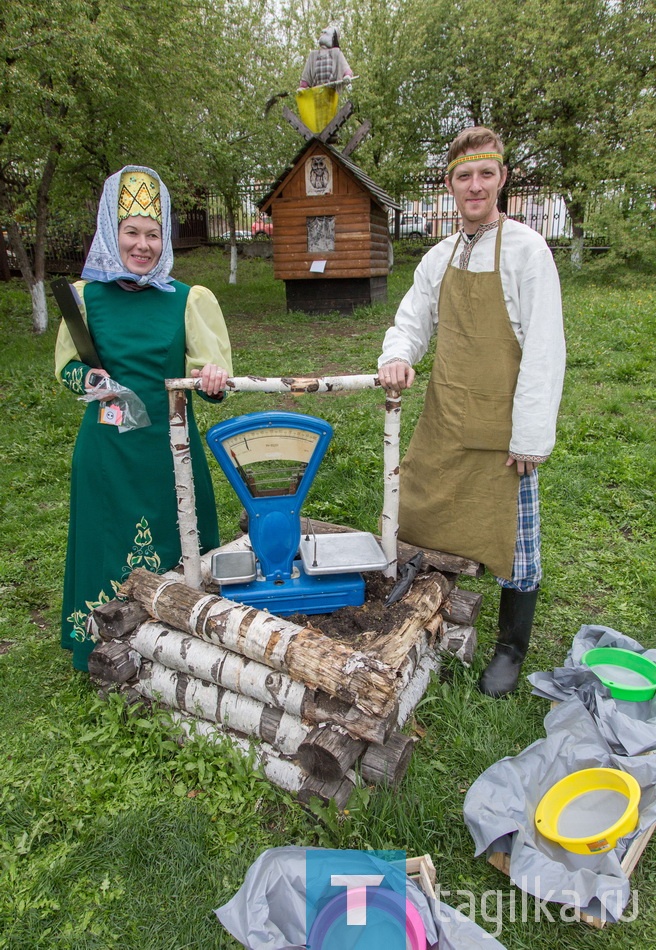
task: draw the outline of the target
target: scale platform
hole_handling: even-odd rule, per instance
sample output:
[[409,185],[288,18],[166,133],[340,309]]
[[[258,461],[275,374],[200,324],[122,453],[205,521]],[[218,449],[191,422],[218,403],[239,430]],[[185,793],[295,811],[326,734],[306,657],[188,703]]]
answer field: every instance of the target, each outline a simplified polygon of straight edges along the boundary
[[301,539],[299,550],[304,572],[310,575],[324,575],[349,571],[369,571],[384,570],[387,566],[387,559],[372,533],[364,532],[343,533],[307,534]]
[[302,570],[302,563],[298,560],[298,574],[281,582],[268,582],[264,576],[247,583],[222,583],[220,578],[215,578],[220,584],[222,593],[226,598],[263,610],[267,610],[280,616],[287,616],[298,613],[307,614],[323,614],[330,613],[345,606],[362,606],[365,598],[365,583],[360,573],[345,574],[307,575]]
[[208,444],[248,514],[252,556],[244,558],[244,552],[219,552],[213,557],[212,573],[230,599],[284,616],[297,613],[329,613],[345,606],[359,606],[364,603],[365,587],[360,571],[386,569],[387,562],[373,535],[363,532],[317,535],[311,532],[301,539],[300,510],[332,437],[332,428],[325,420],[297,413],[279,412],[260,412],[234,418],[213,426],[206,435]]

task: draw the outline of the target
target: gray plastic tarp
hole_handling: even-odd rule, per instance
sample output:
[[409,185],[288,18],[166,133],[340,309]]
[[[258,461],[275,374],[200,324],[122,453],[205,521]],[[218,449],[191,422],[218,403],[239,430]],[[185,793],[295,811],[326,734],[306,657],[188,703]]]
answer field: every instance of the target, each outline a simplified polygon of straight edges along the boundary
[[[656,822],[656,756],[619,756],[613,753],[590,713],[575,695],[551,710],[545,719],[546,738],[537,741],[516,756],[502,759],[486,770],[469,789],[464,804],[464,818],[475,843],[477,855],[502,851],[510,854],[510,877],[517,886],[540,900],[575,906],[587,913],[612,921],[618,919],[630,896],[629,880],[621,867],[621,860],[635,837]],[[571,853],[540,835],[534,825],[535,810],[543,795],[557,782],[572,772],[592,767],[608,767],[621,769],[633,775],[642,788],[638,829],[609,852],[587,856]]]
[[[295,950],[305,947],[306,933],[306,848],[288,846],[266,850],[248,869],[243,885],[229,902],[215,912],[222,925],[249,950]],[[488,950],[504,950],[503,945],[467,917],[442,902],[427,897],[410,878],[406,878],[406,896],[420,913],[430,945],[439,950],[478,950],[483,945]],[[389,866],[372,852],[370,857],[372,872],[388,872]]]
[[583,625],[575,636],[562,668],[530,674],[528,678],[536,695],[559,703],[575,694],[586,707],[594,719],[600,732],[615,753],[632,756],[656,750],[656,699],[636,703],[612,698],[608,689],[589,668],[581,664],[581,658],[586,651],[598,647],[614,647],[630,650],[656,662],[656,650],[647,650],[637,641],[611,628],[594,625]]

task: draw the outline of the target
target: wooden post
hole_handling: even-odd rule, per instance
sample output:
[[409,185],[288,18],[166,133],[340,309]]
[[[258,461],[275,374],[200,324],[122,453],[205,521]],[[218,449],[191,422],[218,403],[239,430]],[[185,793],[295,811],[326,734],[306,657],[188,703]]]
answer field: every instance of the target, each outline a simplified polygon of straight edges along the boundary
[[381,533],[383,551],[388,559],[388,567],[384,572],[385,576],[395,580],[397,575],[397,548],[400,472],[400,456],[399,452],[400,434],[401,397],[399,392],[389,392],[386,396],[385,408],[384,457],[384,496]]
[[408,768],[416,739],[396,731],[384,745],[370,744],[360,762],[362,779],[366,782],[376,784],[398,785]]
[[181,549],[185,581],[191,588],[202,588],[199,539],[195,504],[195,493],[191,460],[187,412],[187,402],[184,390],[169,391],[169,407],[170,441],[174,467]]
[[334,725],[327,725],[323,727],[318,727],[309,733],[298,746],[298,760],[302,767],[312,776],[326,782],[340,780],[353,765],[365,749],[365,743],[352,737],[343,729]]
[[149,617],[147,610],[135,601],[121,601],[116,598],[106,603],[102,604],[90,612],[87,624],[87,632],[95,639],[100,639],[104,641],[119,639],[131,633]]
[[313,798],[317,798],[325,804],[334,799],[337,809],[343,811],[356,784],[348,777],[341,777],[334,781],[326,781],[310,776],[304,781],[298,792],[298,800],[307,805]]
[[124,683],[133,677],[138,671],[141,659],[138,653],[132,649],[128,643],[118,640],[112,640],[95,647],[89,655],[88,666],[90,675],[105,682]]

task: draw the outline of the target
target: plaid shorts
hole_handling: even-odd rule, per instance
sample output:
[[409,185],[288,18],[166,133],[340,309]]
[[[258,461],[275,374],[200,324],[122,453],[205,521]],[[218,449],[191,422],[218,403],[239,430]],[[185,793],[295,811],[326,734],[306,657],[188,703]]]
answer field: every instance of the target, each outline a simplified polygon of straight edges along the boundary
[[536,590],[542,577],[540,546],[540,520],[538,486],[538,473],[536,468],[532,473],[520,476],[518,499],[518,522],[512,574],[511,579],[496,578],[501,586],[525,592]]

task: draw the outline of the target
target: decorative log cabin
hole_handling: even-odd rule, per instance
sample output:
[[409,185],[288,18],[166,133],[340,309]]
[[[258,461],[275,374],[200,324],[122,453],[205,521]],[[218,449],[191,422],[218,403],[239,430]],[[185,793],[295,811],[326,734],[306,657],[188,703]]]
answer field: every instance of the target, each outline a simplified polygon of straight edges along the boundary
[[355,164],[345,154],[326,142],[323,134],[310,138],[258,204],[259,210],[272,216],[274,276],[285,281],[287,309],[321,313],[336,311],[348,316],[356,306],[386,301],[390,251],[388,224],[388,208],[400,209],[399,205]]

